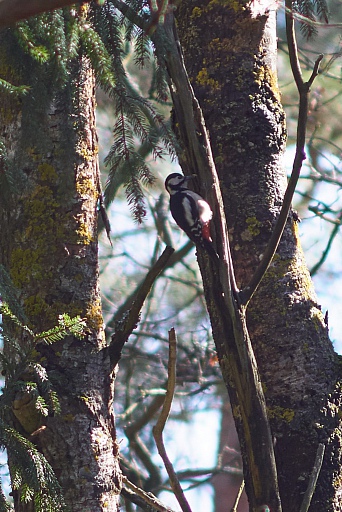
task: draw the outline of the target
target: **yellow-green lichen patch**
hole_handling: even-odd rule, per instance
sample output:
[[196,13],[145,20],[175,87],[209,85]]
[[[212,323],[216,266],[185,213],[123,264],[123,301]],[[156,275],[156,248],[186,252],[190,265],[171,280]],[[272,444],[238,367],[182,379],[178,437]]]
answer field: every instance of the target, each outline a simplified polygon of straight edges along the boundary
[[221,58],[224,58],[224,62],[226,63],[235,59],[235,56],[231,55],[234,45],[231,39],[225,38],[213,38],[209,44],[209,50],[215,55],[220,56],[220,60],[217,56],[216,63],[216,68],[222,65]]
[[90,243],[94,241],[94,237],[90,230],[88,225],[85,223],[79,223],[79,227],[76,229],[77,243],[77,244],[84,245],[89,245]]
[[265,65],[258,65],[254,73],[254,80],[256,84],[260,87],[266,84],[270,87],[277,100],[280,102],[281,98],[280,99],[280,94],[278,86],[277,73],[275,69],[274,72],[271,68]]
[[47,163],[43,163],[39,164],[37,169],[38,175],[41,181],[47,182],[52,185],[56,183],[57,181],[58,176],[56,171],[54,167],[51,165]]
[[79,195],[83,197],[87,196],[92,198],[95,194],[97,198],[97,191],[93,181],[93,180],[90,179],[82,176],[77,180],[76,185],[76,190]]
[[196,81],[198,85],[207,86],[213,89],[214,90],[216,90],[220,88],[219,82],[210,76],[208,72],[207,68],[202,68],[198,73],[196,77]]
[[96,147],[94,149],[90,148],[86,141],[80,141],[77,146],[76,150],[79,155],[86,161],[92,161],[96,156],[98,153],[98,146],[94,146]]
[[198,7],[194,7],[191,14],[191,18],[194,19],[199,18],[202,14],[203,13],[202,9]]
[[53,197],[52,191],[49,187],[40,185],[25,199],[24,208],[24,216],[26,223],[21,233],[16,236],[20,239],[20,245],[14,248],[11,255],[10,266],[12,279],[18,288],[24,288],[28,285],[37,283],[52,276],[52,269],[47,267],[47,262],[51,260],[55,239],[54,224],[55,226],[54,216],[56,215],[58,204]]
[[207,8],[208,10],[212,9],[217,6],[221,6],[232,9],[235,13],[239,12],[239,11],[243,10],[243,6],[241,4],[238,0],[210,0],[210,1]]
[[11,275],[14,285],[19,289],[24,287],[30,283],[32,279],[41,279],[44,274],[40,262],[39,256],[36,250],[30,249],[25,249],[17,248],[12,251],[11,258]]
[[311,308],[310,315],[314,326],[317,333],[320,333],[322,329],[325,325],[324,316],[322,312],[319,308],[315,307],[316,308]]
[[246,219],[247,229],[246,229],[241,233],[241,237],[243,241],[252,241],[253,239],[254,238],[260,234],[260,229],[262,225],[263,224],[259,221],[258,221],[256,217],[250,217]]
[[56,314],[51,315],[52,308],[48,305],[42,297],[37,294],[30,296],[26,298],[24,302],[25,310],[30,318],[40,318],[42,317],[46,319],[52,316],[51,321],[56,322],[56,318],[57,318]]
[[293,409],[280,407],[281,406],[274,406],[276,407],[268,408],[268,415],[270,419],[275,418],[283,419],[284,420],[289,423],[293,421],[295,415],[295,411]]
[[91,328],[97,330],[102,329],[103,327],[103,322],[102,309],[101,302],[99,298],[98,298],[88,306],[86,313],[86,317],[87,325]]

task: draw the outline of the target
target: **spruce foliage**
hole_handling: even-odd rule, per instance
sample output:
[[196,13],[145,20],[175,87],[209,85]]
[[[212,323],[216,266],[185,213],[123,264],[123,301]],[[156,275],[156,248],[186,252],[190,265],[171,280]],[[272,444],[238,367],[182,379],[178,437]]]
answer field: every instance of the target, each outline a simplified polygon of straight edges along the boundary
[[[3,325],[0,325],[0,335],[7,344],[11,345],[12,350],[0,354],[0,362],[2,373],[6,375],[6,381],[0,400],[0,450],[8,450],[11,455],[11,478],[12,490],[20,492],[20,500],[24,502],[34,502],[36,512],[51,512],[64,510],[64,504],[60,486],[50,465],[45,458],[30,441],[16,430],[8,425],[6,419],[17,395],[29,395],[33,401],[36,411],[43,417],[59,413],[59,400],[45,368],[35,360],[36,348],[37,344],[42,343],[50,344],[71,335],[79,338],[83,337],[86,324],[80,317],[72,318],[65,314],[60,316],[57,326],[47,331],[36,334],[13,313],[6,302],[1,302],[0,313],[7,321],[12,323],[20,330],[24,331],[26,338],[26,345],[19,344],[15,338],[9,338],[3,331]],[[0,268],[5,279],[0,281],[0,290],[2,295],[6,294],[12,304],[17,305],[12,285],[6,273]],[[0,512],[9,508],[0,485]]]
[[307,20],[301,20],[300,27],[302,32],[305,37],[309,38],[317,34],[317,30],[315,26],[312,22],[318,20],[328,23],[328,19],[329,11],[328,6],[326,0],[295,0],[293,3],[293,9]]
[[[9,427],[0,420],[0,447],[9,449],[11,454],[12,470],[12,489],[20,491],[20,501],[27,503],[33,500],[36,512],[56,512],[65,510],[61,489],[59,484],[50,465],[43,456],[32,443],[14,429]],[[0,500],[0,510],[10,510],[5,500]]]

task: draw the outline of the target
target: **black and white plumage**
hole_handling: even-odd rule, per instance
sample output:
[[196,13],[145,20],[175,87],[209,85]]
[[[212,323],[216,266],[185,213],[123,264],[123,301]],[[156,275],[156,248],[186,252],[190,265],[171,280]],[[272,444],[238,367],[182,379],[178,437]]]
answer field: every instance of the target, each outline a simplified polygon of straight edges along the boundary
[[187,183],[192,177],[186,177],[178,173],[172,173],[167,178],[165,182],[165,187],[170,195],[170,210],[173,217],[177,224],[195,244],[204,248],[213,259],[217,260],[218,256],[213,246],[210,234],[210,224],[213,214],[209,205],[200,195],[192,191],[187,187]]

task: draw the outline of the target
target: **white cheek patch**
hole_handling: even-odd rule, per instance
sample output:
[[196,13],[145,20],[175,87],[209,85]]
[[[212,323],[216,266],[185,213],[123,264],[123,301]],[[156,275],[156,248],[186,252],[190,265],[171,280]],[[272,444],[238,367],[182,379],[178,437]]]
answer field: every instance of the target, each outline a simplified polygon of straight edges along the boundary
[[196,222],[196,218],[194,218],[193,213],[191,202],[187,197],[184,197],[182,200],[182,204],[185,217],[187,222],[190,227],[194,225]]
[[203,224],[205,224],[209,222],[212,218],[213,214],[208,203],[205,201],[201,199],[202,200],[198,200],[199,216],[202,223]]

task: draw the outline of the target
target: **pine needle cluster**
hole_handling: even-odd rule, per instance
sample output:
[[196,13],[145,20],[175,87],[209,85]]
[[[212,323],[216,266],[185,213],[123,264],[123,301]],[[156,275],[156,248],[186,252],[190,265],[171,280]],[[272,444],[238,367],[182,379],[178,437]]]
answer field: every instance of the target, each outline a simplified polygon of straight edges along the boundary
[[307,20],[301,20],[300,25],[301,30],[303,34],[307,39],[317,34],[317,29],[313,23],[310,22],[318,20],[328,23],[329,9],[326,0],[295,0],[292,6],[294,11],[299,13],[304,18]]
[[[168,152],[174,157],[174,138],[169,124],[158,110],[158,103],[165,103],[168,98],[166,72],[161,60],[156,58],[156,53],[150,38],[143,27],[139,27],[117,9],[112,1],[108,0],[103,6],[95,3],[77,8],[58,9],[18,23],[14,30],[7,29],[0,36],[0,43],[7,51],[7,57],[21,78],[15,84],[0,77],[0,88],[4,94],[24,96],[22,119],[23,139],[26,146],[42,146],[37,150],[43,150],[45,137],[45,119],[57,93],[70,86],[68,82],[74,60],[83,57],[88,58],[95,72],[97,83],[106,93],[114,111],[113,142],[106,161],[109,171],[105,200],[107,205],[112,201],[119,185],[124,185],[134,219],[140,223],[146,212],[144,201],[143,187],[152,185],[155,179],[145,157],[151,154],[156,159]],[[147,62],[152,63],[153,76],[148,98],[144,98],[130,82],[123,63],[129,48],[134,47],[135,61],[139,66],[144,66]],[[151,17],[148,3],[133,0],[130,7],[147,26]],[[13,169],[8,165],[6,173],[10,175]]]

